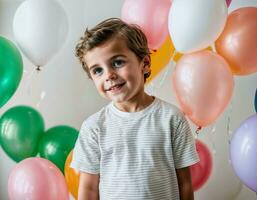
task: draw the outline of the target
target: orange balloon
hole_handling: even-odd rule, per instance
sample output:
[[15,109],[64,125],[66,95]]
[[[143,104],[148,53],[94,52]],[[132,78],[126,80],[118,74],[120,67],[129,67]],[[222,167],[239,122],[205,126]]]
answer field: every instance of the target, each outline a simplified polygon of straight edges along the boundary
[[215,43],[216,48],[217,52],[225,58],[228,62],[233,73],[237,75],[247,75],[253,73],[257,71],[257,7],[247,7],[241,8],[236,10],[229,14],[226,25],[223,32]]
[[234,85],[233,75],[225,59],[219,55],[211,51],[205,50],[189,54],[185,54],[178,62],[172,75],[172,80],[175,93],[181,109],[190,119],[194,123],[199,127],[203,127],[215,121],[228,104],[232,96]]
[[148,78],[146,83],[148,83],[158,75],[161,70],[165,68],[165,67],[170,61],[175,49],[169,36],[165,41],[163,45],[156,51],[151,54],[151,76]]
[[78,199],[78,194],[79,180],[80,176],[79,172],[70,167],[70,164],[72,160],[73,151],[71,151],[68,156],[65,163],[65,167],[64,172],[65,178],[68,188],[69,191],[73,196],[76,200]]

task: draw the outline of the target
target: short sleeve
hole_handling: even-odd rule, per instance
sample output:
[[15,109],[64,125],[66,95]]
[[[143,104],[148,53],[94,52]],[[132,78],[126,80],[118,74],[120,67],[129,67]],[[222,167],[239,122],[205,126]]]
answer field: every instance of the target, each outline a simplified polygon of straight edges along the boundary
[[179,116],[174,117],[175,130],[174,128],[174,134],[172,138],[174,159],[176,169],[187,167],[196,163],[199,161],[199,158],[196,150],[194,138],[191,131],[190,127],[186,119],[183,115]]
[[94,174],[99,174],[100,172],[100,151],[98,141],[98,136],[97,129],[91,128],[89,123],[85,121],[82,125],[79,135],[74,148],[73,154],[73,158],[70,166],[75,169],[84,172]]

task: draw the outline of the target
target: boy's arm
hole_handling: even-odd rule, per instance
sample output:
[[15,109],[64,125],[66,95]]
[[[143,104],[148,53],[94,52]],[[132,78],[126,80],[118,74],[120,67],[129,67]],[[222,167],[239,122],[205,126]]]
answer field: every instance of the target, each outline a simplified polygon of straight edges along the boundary
[[184,167],[186,168],[176,169],[176,171],[178,182],[180,196],[180,200],[194,200],[194,196],[193,189],[191,181],[190,167]]
[[99,200],[99,175],[97,174],[92,174],[80,172],[80,178],[78,196],[78,200]]

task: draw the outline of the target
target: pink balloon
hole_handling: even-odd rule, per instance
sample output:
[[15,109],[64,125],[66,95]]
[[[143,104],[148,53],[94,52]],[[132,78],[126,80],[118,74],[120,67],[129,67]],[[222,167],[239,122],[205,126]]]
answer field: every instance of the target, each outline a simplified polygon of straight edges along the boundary
[[192,183],[194,191],[198,190],[199,189],[206,183],[210,176],[212,169],[212,157],[210,152],[207,146],[199,140],[196,140],[196,146],[197,152],[199,156],[200,160],[199,162],[191,166],[190,169],[192,181]]
[[232,0],[226,0],[226,1],[228,8]]
[[69,199],[67,186],[66,185],[65,179],[63,175],[59,169],[52,163],[46,159],[34,157],[35,158],[28,158],[22,161],[15,166],[11,172],[8,182],[8,194],[10,200],[67,200]]
[[121,17],[125,22],[139,25],[143,31],[146,35],[150,49],[158,49],[164,42],[169,35],[168,28],[168,15],[171,4],[171,0],[125,0],[122,9],[121,13]]
[[185,114],[189,117],[191,121],[200,127],[203,127],[215,121],[221,113],[222,113],[229,102],[232,96],[234,86],[234,82],[232,74],[226,61],[216,53],[206,50],[184,55],[178,62],[172,76],[172,80],[175,93],[181,108]]

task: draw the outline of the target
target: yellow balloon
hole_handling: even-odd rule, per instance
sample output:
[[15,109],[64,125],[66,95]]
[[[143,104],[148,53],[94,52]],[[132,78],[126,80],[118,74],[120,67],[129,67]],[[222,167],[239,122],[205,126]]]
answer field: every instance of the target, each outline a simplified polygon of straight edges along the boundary
[[170,37],[168,37],[162,46],[151,54],[151,76],[147,79],[146,83],[148,83],[159,74],[159,73],[169,62],[175,50],[171,40]]
[[78,199],[78,195],[79,179],[80,175],[79,172],[70,167],[70,164],[72,160],[73,151],[71,151],[68,156],[65,163],[65,167],[64,172],[65,178],[68,188],[69,191],[73,196],[76,200]]

